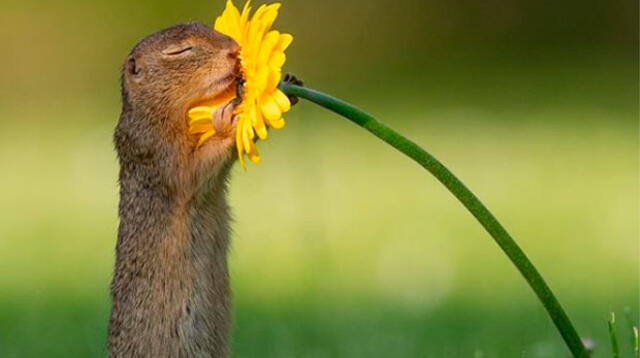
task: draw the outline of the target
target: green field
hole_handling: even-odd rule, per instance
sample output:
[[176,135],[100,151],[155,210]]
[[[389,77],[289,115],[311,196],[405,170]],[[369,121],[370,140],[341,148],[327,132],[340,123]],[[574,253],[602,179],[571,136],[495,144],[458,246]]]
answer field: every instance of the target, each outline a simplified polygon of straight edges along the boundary
[[[234,170],[231,197],[235,218],[231,263],[236,303],[234,357],[566,357],[565,347],[537,300],[494,243],[465,210],[438,183],[417,166],[351,124],[308,104],[302,104],[289,115],[288,127],[261,144],[263,164]],[[433,74],[425,89],[407,88],[402,81],[390,82],[384,91],[335,89],[427,148],[460,176],[501,219],[545,276],[581,332],[596,341],[595,357],[610,357],[606,321],[609,310],[618,311],[623,353],[630,358],[629,337],[623,310],[630,306],[633,320],[638,318],[638,111],[634,66],[616,66],[614,72],[576,62],[544,70],[539,67],[481,71],[475,79]],[[78,99],[45,109],[34,106],[4,106],[0,131],[0,357],[104,357],[105,330],[109,307],[108,292],[116,233],[117,167],[110,136],[118,113],[115,93],[109,101]]]

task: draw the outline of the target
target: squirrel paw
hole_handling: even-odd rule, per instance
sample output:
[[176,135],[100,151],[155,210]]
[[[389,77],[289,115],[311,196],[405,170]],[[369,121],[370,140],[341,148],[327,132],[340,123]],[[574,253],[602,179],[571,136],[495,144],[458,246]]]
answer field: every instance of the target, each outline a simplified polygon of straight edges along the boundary
[[[293,74],[286,73],[288,74],[285,74],[282,80],[284,83],[289,84],[295,85],[302,86],[305,84]],[[299,100],[297,96],[289,95],[287,95],[290,101],[292,106],[293,106],[299,102]]]
[[225,133],[232,131],[236,117],[234,113],[235,107],[239,104],[238,100],[234,99],[222,106],[217,109],[214,113],[212,117],[212,123],[216,132],[220,132]]

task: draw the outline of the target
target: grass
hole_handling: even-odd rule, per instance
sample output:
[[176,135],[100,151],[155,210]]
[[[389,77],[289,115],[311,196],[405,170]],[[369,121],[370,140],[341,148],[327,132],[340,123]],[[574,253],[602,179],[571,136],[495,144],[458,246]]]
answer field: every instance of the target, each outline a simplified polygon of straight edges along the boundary
[[611,347],[612,355],[613,358],[619,358],[620,356],[620,350],[617,335],[616,322],[615,317],[615,313],[611,311],[610,316],[608,322],[608,326],[610,338]]
[[[348,123],[309,105],[299,107],[289,117],[288,128],[261,145],[264,164],[235,171],[230,195],[235,214],[234,237],[231,262],[236,303],[235,357],[563,357],[567,352],[550,321],[521,278],[479,226],[452,197],[418,167]],[[638,130],[636,105],[618,97],[617,78],[584,86],[608,90],[559,103],[546,101],[543,94],[534,95],[537,105],[508,105],[494,98],[484,104],[479,96],[465,106],[432,99],[428,106],[416,93],[392,96],[390,105],[366,94],[355,102],[432,151],[471,187],[514,235],[545,276],[581,332],[596,342],[594,357],[611,357],[605,312],[630,306],[631,321],[638,322]],[[51,107],[0,108],[1,119],[17,119],[0,123],[0,357],[104,357],[105,327],[108,314],[108,285],[112,271],[117,206],[116,165],[110,138],[118,107],[112,104],[85,100]],[[631,351],[630,339],[619,340],[621,356]],[[453,93],[460,82],[440,91]],[[615,111],[602,103],[616,103]]]

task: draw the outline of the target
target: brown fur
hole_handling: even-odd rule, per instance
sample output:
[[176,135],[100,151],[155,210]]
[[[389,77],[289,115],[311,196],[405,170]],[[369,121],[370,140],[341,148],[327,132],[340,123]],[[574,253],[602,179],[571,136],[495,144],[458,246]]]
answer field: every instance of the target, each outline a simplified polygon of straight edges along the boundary
[[108,333],[108,352],[111,357],[227,357],[229,350],[228,338],[231,322],[231,308],[227,262],[230,213],[225,199],[227,177],[234,160],[234,122],[231,104],[215,114],[213,120],[219,133],[197,149],[195,139],[188,134],[186,113],[193,104],[219,94],[234,84],[238,74],[237,45],[233,40],[199,24],[182,24],[151,35],[135,46],[125,63],[122,75],[122,113],[115,132],[115,144],[121,168],[119,178],[120,186],[119,225],[115,272],[111,288],[113,304]]

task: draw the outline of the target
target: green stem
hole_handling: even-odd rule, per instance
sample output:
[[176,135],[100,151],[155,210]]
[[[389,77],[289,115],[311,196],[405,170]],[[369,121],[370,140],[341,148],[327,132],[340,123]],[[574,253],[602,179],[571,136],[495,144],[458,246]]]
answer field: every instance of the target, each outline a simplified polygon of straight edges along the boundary
[[569,349],[573,354],[575,358],[588,358],[589,356],[577,332],[557,299],[538,271],[515,241],[494,216],[474,194],[445,166],[433,156],[415,143],[401,135],[363,111],[343,101],[317,91],[305,87],[280,83],[280,89],[287,94],[307,99],[346,118],[359,125],[415,161],[431,173],[463,204],[493,238],[524,277],[546,309]]

